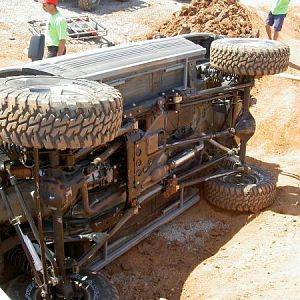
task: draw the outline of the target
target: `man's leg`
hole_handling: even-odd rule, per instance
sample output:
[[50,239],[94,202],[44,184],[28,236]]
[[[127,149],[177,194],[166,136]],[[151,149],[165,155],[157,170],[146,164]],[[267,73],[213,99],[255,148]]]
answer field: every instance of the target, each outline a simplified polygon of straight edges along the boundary
[[271,27],[268,25],[265,26],[268,37],[271,41],[272,38],[271,31]]
[[270,11],[265,22],[266,26],[265,26],[268,37],[271,41],[272,38],[271,30],[271,26],[273,26],[274,22],[274,16]]
[[279,35],[279,31],[274,30],[273,40],[278,40]]

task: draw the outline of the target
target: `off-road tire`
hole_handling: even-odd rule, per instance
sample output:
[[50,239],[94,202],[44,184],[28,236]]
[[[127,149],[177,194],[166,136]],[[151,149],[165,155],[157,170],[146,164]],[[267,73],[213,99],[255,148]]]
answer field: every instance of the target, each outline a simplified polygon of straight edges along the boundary
[[[204,194],[207,201],[216,206],[228,210],[244,212],[257,212],[273,204],[276,196],[276,179],[268,172],[260,168],[254,166],[250,166],[251,171],[247,174],[234,174],[210,180],[204,184]],[[232,169],[234,164],[227,164],[227,169]]]
[[258,39],[246,38],[225,38],[223,39],[219,39],[212,42],[210,52],[210,63],[214,68],[226,73],[248,76],[255,76],[270,75],[283,72],[288,68],[290,50],[288,46],[282,42]]
[[119,91],[108,85],[90,81],[77,79],[70,79],[52,76],[19,76],[0,79],[0,141],[27,147],[64,150],[65,149],[76,149],[105,144],[114,139],[121,125],[123,100]]
[[[119,300],[118,292],[114,285],[105,277],[101,273],[94,274],[90,272],[81,272],[81,273],[69,276],[70,281],[79,287],[84,294],[84,298],[77,298],[75,299],[92,300]],[[40,300],[40,293],[39,289],[34,281],[29,277],[25,275],[20,275],[10,282],[6,291],[10,298],[16,300],[22,300],[26,299],[35,300]]]
[[100,2],[100,0],[78,0],[78,4],[79,8],[85,11],[94,11],[96,9]]

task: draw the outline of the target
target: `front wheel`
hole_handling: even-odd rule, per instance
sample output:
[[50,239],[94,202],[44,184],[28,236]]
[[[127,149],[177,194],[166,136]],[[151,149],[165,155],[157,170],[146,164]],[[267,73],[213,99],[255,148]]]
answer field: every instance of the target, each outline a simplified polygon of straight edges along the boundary
[[[69,275],[69,279],[72,284],[74,295],[73,299],[88,300],[118,300],[119,298],[118,293],[115,287],[102,274],[87,272],[88,271],[75,274]],[[10,282],[7,293],[11,299],[18,300],[41,300],[43,299],[40,294],[40,290],[37,286],[35,282],[26,275],[21,275]],[[50,291],[54,294],[54,299],[56,299],[55,288]]]
[[[251,166],[249,171],[244,173],[237,173],[210,180],[204,186],[204,193],[208,202],[218,207],[230,210],[244,212],[257,212],[273,204],[276,194],[276,179],[270,174],[264,170],[257,167]],[[232,165],[226,168],[229,169],[233,169]]]

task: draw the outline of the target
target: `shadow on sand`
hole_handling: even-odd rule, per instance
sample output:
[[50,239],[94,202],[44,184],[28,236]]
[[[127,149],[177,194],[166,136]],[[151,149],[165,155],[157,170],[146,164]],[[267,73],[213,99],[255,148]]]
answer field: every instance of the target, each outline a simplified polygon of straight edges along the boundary
[[148,4],[141,0],[130,0],[126,1],[108,0],[102,0],[99,4],[95,11],[91,12],[83,11],[79,8],[78,4],[78,0],[62,0],[59,6],[63,8],[70,10],[68,11],[73,11],[79,14],[100,15],[110,14],[119,11],[130,11],[137,10],[139,9],[148,7]]
[[[132,295],[137,295],[137,299],[157,299],[161,297],[169,299],[180,299],[184,284],[191,273],[196,267],[210,257],[214,255],[246,225],[258,217],[260,213],[250,214],[225,211],[212,206],[202,199],[199,203],[172,222],[163,227],[105,268],[106,273],[110,276],[119,289],[122,299],[132,299]],[[272,211],[276,213],[294,215],[300,215],[300,188],[293,186],[282,186],[277,189],[277,195],[275,203],[264,211]],[[268,170],[277,178],[281,174],[299,179],[298,174],[284,174],[279,165],[260,161],[249,157],[247,162]]]
[[[144,8],[148,8],[147,7],[152,4],[149,4],[144,1],[140,0],[127,0],[123,1],[113,0],[101,0],[98,6],[95,11],[88,13],[90,12],[83,11],[79,8],[78,3],[79,0],[60,0],[60,2],[59,6],[68,10],[73,11],[79,14],[83,14],[100,15],[110,14],[119,11],[132,11]],[[178,0],[173,2],[181,3],[185,3],[188,4],[192,1],[190,0]]]

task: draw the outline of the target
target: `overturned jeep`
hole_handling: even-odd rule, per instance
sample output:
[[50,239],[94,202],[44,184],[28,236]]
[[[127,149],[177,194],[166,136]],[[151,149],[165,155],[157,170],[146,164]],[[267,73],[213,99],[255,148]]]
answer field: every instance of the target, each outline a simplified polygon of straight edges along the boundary
[[280,73],[288,67],[289,49],[284,43],[254,39],[232,39],[210,34],[190,34],[169,38],[164,38],[101,49],[49,59],[16,67],[0,69],[0,139],[1,143],[0,230],[0,274],[1,286],[12,299],[118,299],[117,291],[99,271],[159,227],[193,206],[200,200],[199,188],[209,202],[222,208],[244,212],[261,210],[272,204],[275,198],[276,180],[264,170],[245,163],[246,145],[255,130],[255,121],[249,110],[253,99],[250,94],[256,76]]

